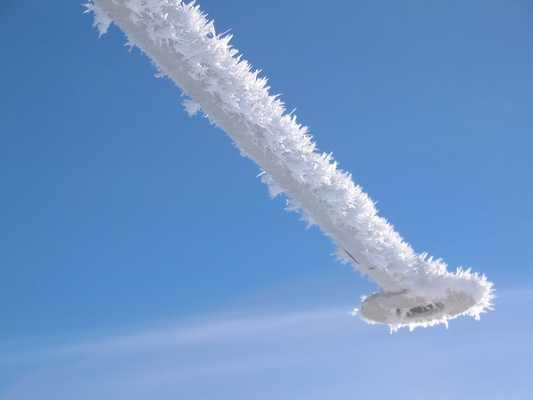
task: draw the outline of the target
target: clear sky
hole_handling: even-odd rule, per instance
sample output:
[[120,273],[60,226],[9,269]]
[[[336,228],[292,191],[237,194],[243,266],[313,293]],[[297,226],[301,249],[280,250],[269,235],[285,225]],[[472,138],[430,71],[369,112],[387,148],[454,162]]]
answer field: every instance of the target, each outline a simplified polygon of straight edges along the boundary
[[465,316],[445,326],[389,334],[387,326],[368,325],[348,313],[377,287],[346,266],[334,261],[332,244],[315,227],[307,230],[296,214],[284,212],[285,199],[273,199],[257,177],[261,170],[238,152],[224,133],[199,116],[188,118],[181,104],[180,90],[168,79],[154,79],[155,69],[137,49],[128,52],[123,35],[115,26],[101,39],[78,0],[1,2],[0,10],[0,400],[125,399],[341,399],[390,397],[416,399],[529,399],[533,390],[533,347],[532,340],[533,275],[531,266],[533,174],[533,5],[529,0],[417,1],[216,0],[198,1],[221,32],[232,29],[234,46],[269,79],[271,87],[311,130],[320,150],[330,152],[377,203],[378,209],[416,250],[444,259],[452,269],[461,266],[486,274],[498,291],[495,308],[478,322]]

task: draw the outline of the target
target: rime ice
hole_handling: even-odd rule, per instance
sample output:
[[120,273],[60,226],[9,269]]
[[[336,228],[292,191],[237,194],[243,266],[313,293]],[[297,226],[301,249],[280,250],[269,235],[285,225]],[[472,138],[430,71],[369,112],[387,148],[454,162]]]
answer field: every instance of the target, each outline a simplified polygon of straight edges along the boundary
[[348,262],[379,284],[381,291],[364,299],[361,314],[366,321],[387,323],[393,330],[401,327],[431,326],[465,314],[477,317],[490,307],[493,296],[491,283],[483,276],[459,269],[455,274],[448,272],[445,264],[424,254],[416,254],[385,219],[379,216],[373,202],[352,180],[349,174],[339,169],[331,154],[319,154],[306,127],[298,124],[296,116],[287,113],[281,99],[270,94],[266,79],[260,77],[230,44],[231,35],[217,35],[214,26],[193,2],[187,4],[180,0],[95,0],[87,5],[95,14],[95,24],[103,34],[112,20],[124,31],[130,44],[137,46],[151,58],[162,74],[169,76],[189,98],[183,103],[190,116],[201,109],[212,122],[220,127],[232,138],[243,154],[255,161],[265,172],[261,179],[269,185],[271,195],[287,194],[293,210],[299,211],[308,223],[317,225],[336,243],[339,259]]

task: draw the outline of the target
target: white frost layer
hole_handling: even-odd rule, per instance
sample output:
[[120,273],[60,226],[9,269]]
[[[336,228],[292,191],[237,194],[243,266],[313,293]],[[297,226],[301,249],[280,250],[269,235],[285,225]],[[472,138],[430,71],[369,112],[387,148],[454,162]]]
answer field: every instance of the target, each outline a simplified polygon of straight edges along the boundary
[[[217,35],[212,21],[208,21],[193,2],[186,4],[180,0],[94,0],[86,6],[95,13],[95,24],[103,35],[112,20],[124,31],[130,44],[137,46],[150,57],[161,71],[172,79],[190,98],[184,104],[190,116],[201,109],[211,121],[222,128],[235,142],[243,154],[255,161],[265,172],[262,179],[268,184],[272,197],[284,192],[289,197],[292,209],[299,211],[307,222],[318,225],[338,247],[337,252],[342,261],[349,262],[379,284],[383,291],[394,293],[405,291],[410,295],[426,299],[428,303],[436,302],[457,291],[466,293],[474,300],[474,305],[458,315],[468,314],[477,317],[489,307],[493,296],[491,283],[483,276],[459,269],[455,274],[449,273],[441,260],[434,260],[425,254],[416,254],[385,219],[378,216],[373,202],[352,180],[349,174],[338,169],[330,154],[320,154],[305,127],[297,123],[295,116],[286,113],[283,103],[275,96],[270,95],[266,79],[260,77],[229,43],[232,35]],[[443,315],[436,319],[423,321],[404,321],[400,318],[389,324],[394,329],[403,326],[427,326],[446,321],[457,315]]]

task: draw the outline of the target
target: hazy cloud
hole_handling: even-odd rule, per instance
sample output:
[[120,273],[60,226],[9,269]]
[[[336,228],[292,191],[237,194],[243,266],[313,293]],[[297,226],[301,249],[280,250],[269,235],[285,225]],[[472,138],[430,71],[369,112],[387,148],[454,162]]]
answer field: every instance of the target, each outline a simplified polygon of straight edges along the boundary
[[242,398],[265,399],[345,399],[390,396],[414,399],[477,398],[493,399],[524,398],[533,389],[529,378],[533,348],[530,339],[532,318],[521,311],[532,306],[533,298],[530,289],[501,294],[496,312],[489,314],[479,322],[466,318],[456,320],[449,330],[437,328],[405,331],[390,335],[381,327],[364,325],[344,310],[335,308],[263,315],[233,311],[178,324],[142,329],[126,330],[109,335],[95,335],[91,338],[24,350],[5,351],[0,368],[6,371],[0,400],[36,399],[40,400],[112,398],[116,400],[157,399],[230,399]]

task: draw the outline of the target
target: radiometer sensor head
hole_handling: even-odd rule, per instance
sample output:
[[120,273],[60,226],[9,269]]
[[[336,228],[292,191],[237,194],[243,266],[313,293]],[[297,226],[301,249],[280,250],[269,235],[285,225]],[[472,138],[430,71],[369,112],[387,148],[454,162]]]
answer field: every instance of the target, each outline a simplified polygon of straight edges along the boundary
[[430,326],[442,323],[446,323],[448,320],[467,313],[476,303],[475,299],[468,293],[461,291],[449,291],[447,295],[441,298],[428,298],[412,293],[408,289],[400,293],[377,292],[365,298],[359,311],[364,320],[371,323],[384,323],[389,325],[393,331],[401,327],[408,326],[411,330],[418,326]]

